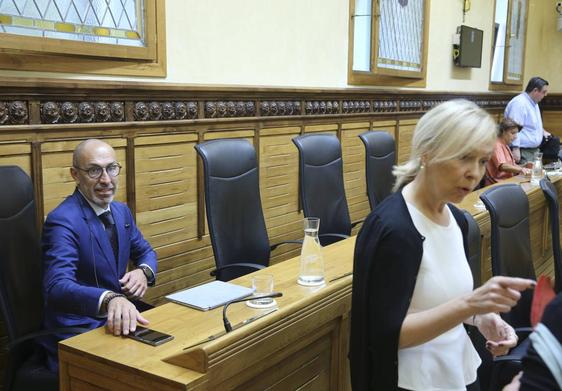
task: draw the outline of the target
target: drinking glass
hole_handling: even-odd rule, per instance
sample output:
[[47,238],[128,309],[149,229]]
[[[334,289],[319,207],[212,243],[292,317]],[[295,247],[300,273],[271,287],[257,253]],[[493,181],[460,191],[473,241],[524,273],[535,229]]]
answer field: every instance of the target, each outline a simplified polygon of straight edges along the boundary
[[[260,296],[267,295],[273,293],[274,286],[274,282],[273,275],[269,274],[259,274],[251,277],[252,287],[254,291],[253,296]],[[276,305],[276,301],[272,298],[263,298],[261,299],[252,299],[247,302],[247,305],[254,308],[267,308]]]

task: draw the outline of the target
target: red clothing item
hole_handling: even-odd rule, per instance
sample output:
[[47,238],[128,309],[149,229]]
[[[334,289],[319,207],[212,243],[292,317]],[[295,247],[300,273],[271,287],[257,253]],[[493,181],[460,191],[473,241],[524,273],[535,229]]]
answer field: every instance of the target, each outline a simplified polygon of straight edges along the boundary
[[491,159],[487,163],[486,167],[485,186],[496,183],[501,180],[513,177],[514,175],[513,173],[502,171],[500,171],[500,166],[505,163],[516,165],[514,158],[510,149],[507,145],[498,139],[497,139]]

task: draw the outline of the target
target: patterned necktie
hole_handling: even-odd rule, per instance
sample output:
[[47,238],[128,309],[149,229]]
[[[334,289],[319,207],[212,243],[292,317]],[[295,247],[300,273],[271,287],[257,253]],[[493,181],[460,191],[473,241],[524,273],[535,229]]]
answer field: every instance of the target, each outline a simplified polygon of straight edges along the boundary
[[107,211],[103,213],[99,216],[105,227],[105,231],[111,244],[116,262],[117,262],[118,258],[118,251],[117,234],[115,226],[115,222],[113,217],[111,211]]

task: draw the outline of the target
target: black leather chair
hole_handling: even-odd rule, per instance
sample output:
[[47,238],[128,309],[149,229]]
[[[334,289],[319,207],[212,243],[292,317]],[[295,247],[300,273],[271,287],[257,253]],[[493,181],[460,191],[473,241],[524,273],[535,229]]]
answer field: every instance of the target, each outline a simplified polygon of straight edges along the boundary
[[351,223],[344,187],[342,154],[340,142],[336,136],[325,134],[310,134],[296,137],[292,139],[299,152],[299,192],[303,210],[305,217],[320,217],[319,239],[322,246],[327,245],[349,237],[352,227],[360,222]]
[[468,211],[464,211],[464,214],[467,221],[468,227],[468,260],[474,282],[475,289],[481,285],[481,234],[480,229],[477,223],[472,215]]
[[[261,204],[259,184],[259,175],[254,147],[248,141],[240,139],[221,139],[201,143],[194,147],[203,161],[206,213],[216,265],[216,269],[210,273],[224,282],[265,267],[269,264],[270,252],[281,243],[270,246]],[[303,243],[300,241],[288,241],[283,243]]]
[[[532,258],[530,238],[529,207],[527,196],[518,184],[506,184],[493,187],[483,192],[480,196],[490,215],[491,223],[491,243],[492,271],[493,275],[499,275],[535,279],[535,275]],[[532,297],[532,291],[527,290],[523,292],[517,305],[508,314],[502,314],[503,318],[516,329],[520,342],[508,355],[494,358],[490,390],[500,389],[512,379],[521,369],[521,361],[529,345],[528,335],[531,331],[530,317]]]
[[560,212],[557,189],[552,182],[548,178],[541,179],[540,185],[548,205],[549,211],[549,215],[551,226],[551,234],[554,263],[555,281],[555,290],[558,294],[562,289],[562,261],[560,245]]
[[[36,225],[35,204],[32,183],[28,175],[17,166],[0,166],[0,182],[3,188],[0,192],[0,309],[8,338],[8,351],[3,384],[5,390],[58,390],[58,374],[49,372],[45,366],[44,355],[34,340],[40,336],[61,332],[61,329],[49,331],[41,331],[43,316],[42,276],[42,261],[39,236]],[[88,330],[76,328],[67,328],[64,332],[76,333]]]
[[367,193],[371,210],[392,192],[392,188],[395,181],[392,171],[393,167],[396,163],[396,159],[395,142],[393,137],[385,131],[369,131],[359,135],[360,139],[364,143],[366,152],[366,175]]
[[[473,216],[468,211],[463,211],[468,225],[468,260],[473,278],[475,289],[481,285],[481,232],[479,227]],[[486,340],[475,326],[464,325],[468,334],[483,363],[478,367],[478,380],[481,390],[488,390],[491,374],[492,358],[489,352],[486,348]]]

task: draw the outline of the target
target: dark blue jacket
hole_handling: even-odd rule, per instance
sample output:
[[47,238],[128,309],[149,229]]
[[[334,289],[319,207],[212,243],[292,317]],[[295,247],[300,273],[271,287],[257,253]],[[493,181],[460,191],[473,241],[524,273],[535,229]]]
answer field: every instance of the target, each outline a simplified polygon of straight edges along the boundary
[[[43,227],[42,245],[44,269],[43,285],[45,304],[45,313],[44,326],[47,330],[62,327],[80,327],[92,329],[105,325],[106,319],[98,316],[99,298],[105,290],[121,292],[119,280],[126,273],[128,261],[132,260],[135,265],[148,264],[156,274],[157,266],[156,254],[137,228],[129,209],[125,204],[118,202],[111,202],[111,210],[114,218],[118,241],[119,253],[117,263],[108,237],[101,221],[80,193],[76,190],[73,195],[66,198],[57,208],[50,212]],[[57,366],[57,344],[59,340],[67,338],[72,335],[58,335],[40,342],[47,349],[49,369],[55,370]]]

